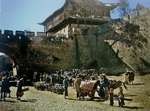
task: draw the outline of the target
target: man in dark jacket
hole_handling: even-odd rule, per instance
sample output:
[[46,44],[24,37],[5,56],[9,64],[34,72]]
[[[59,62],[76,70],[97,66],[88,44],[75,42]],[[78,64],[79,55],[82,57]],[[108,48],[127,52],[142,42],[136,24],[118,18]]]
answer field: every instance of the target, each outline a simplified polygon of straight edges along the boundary
[[68,97],[68,77],[65,77],[63,81],[64,94],[64,95],[65,100],[67,95]]
[[106,100],[108,96],[108,91],[109,81],[106,77],[106,74],[102,74],[102,79],[101,84],[102,84],[104,88],[105,94]]
[[1,84],[1,99],[5,101],[6,93],[6,78],[4,77]]

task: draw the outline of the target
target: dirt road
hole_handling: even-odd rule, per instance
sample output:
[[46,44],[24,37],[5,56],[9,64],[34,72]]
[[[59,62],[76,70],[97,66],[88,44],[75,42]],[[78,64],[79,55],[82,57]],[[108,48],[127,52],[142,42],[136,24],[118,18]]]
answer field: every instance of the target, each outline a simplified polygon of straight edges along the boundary
[[[0,111],[138,111],[148,111],[148,108],[150,108],[150,89],[148,81],[150,82],[150,75],[145,75],[147,76],[137,76],[136,75],[135,80],[133,85],[127,85],[128,89],[129,90],[125,90],[124,88],[125,98],[125,104],[124,108],[122,108],[118,107],[118,101],[116,100],[114,100],[114,106],[110,106],[107,104],[109,104],[108,100],[106,101],[100,101],[96,93],[96,99],[93,101],[88,101],[88,97],[87,96],[85,101],[80,101],[75,98],[75,90],[71,87],[69,87],[69,94],[68,99],[64,99],[63,96],[64,95],[60,95],[47,91],[40,91],[34,88],[35,87],[30,87],[30,90],[26,92],[25,93],[21,100],[22,101],[16,100],[15,94],[16,90],[16,87],[11,87],[11,98],[6,98],[6,101],[0,101]],[[123,80],[123,76],[108,76],[109,79]],[[117,91],[118,90],[115,90],[115,94]]]

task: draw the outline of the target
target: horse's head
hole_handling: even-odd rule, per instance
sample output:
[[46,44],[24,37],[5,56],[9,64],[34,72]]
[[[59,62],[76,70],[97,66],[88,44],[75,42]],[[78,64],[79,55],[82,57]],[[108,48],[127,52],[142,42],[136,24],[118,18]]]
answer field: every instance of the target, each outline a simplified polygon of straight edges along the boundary
[[123,86],[122,85],[122,81],[117,81],[116,83],[117,87]]
[[124,82],[120,81],[117,81],[117,87],[119,87],[123,85],[126,90],[127,88]]
[[97,80],[95,84],[98,84],[96,85],[100,86],[100,80]]

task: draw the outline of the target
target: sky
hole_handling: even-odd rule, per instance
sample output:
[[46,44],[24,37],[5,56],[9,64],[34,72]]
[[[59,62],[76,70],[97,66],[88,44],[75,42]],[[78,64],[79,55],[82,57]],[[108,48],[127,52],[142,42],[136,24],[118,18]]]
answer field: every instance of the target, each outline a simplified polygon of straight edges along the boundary
[[[37,32],[42,32],[44,31],[44,27],[38,24],[42,22],[55,11],[60,8],[62,7],[65,2],[65,0],[0,0],[0,28],[2,31],[3,32],[5,30],[14,30],[12,31],[19,30],[23,31],[25,30]],[[135,8],[138,2],[139,3],[143,5],[143,6],[147,8],[150,7],[150,3],[149,0],[128,0],[131,8]],[[101,1],[104,3],[118,3],[118,0],[98,0]],[[112,18],[119,18],[119,13],[115,12],[112,16]]]

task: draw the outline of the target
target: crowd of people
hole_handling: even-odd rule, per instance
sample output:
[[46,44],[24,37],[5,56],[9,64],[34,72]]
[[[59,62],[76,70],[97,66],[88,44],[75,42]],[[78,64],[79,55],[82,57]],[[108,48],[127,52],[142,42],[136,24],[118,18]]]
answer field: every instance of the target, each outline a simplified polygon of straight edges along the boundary
[[[108,88],[109,84],[109,80],[107,78],[107,71],[100,71],[102,72],[99,77],[100,83],[99,89],[97,90],[98,94],[99,95],[101,99],[108,100],[109,98],[109,105],[112,106],[114,105],[114,89],[112,88]],[[0,73],[1,74],[0,77],[2,78],[1,81],[1,100],[6,100],[4,99],[8,96],[9,98],[11,95],[10,86],[11,86],[9,82],[9,77],[12,76],[12,72],[4,71]],[[39,81],[45,81],[46,84],[49,85],[53,86],[55,83],[55,79],[54,75],[50,75],[47,73],[40,73],[37,77],[37,73],[35,71],[33,75],[33,80],[34,82]],[[67,76],[62,77],[61,75],[63,74],[62,71],[58,71],[60,72],[57,72],[57,82],[63,85],[64,91],[64,98],[67,99],[68,93],[68,88],[70,84],[69,81],[69,77]],[[24,93],[24,91],[30,90],[27,88],[23,88],[25,89],[21,88],[26,85],[25,82],[26,84],[27,77],[23,75],[22,77],[18,79],[17,85],[16,96],[17,99],[20,100]],[[79,100],[81,95],[80,91],[81,91],[80,85],[83,80],[83,79],[80,74],[78,74],[73,82],[74,82],[74,87],[76,91],[76,96]],[[117,93],[118,100],[118,104],[121,108],[124,104],[125,106],[124,99],[123,88],[121,87],[119,87],[118,94]]]
[[[117,95],[118,99],[118,105],[121,107],[123,107],[124,103],[124,99],[123,88],[120,86],[118,89],[118,94],[114,94],[114,89],[108,87],[110,83],[109,82],[108,78],[107,77],[107,73],[108,73],[106,69],[101,69],[101,73],[98,78],[95,78],[100,80],[100,85],[98,89],[97,88],[97,92],[101,99],[107,100],[111,100],[109,102],[110,107],[111,106],[115,105],[114,104],[114,96]],[[69,94],[68,90],[69,84],[70,86],[69,79],[70,79],[69,76],[63,76],[63,79],[62,76],[63,75],[62,71],[58,71],[57,74],[57,83],[62,84],[64,89],[64,98],[67,99],[68,97],[68,92]],[[75,80],[73,82],[74,86],[73,87],[75,88],[76,92],[76,96],[80,101],[81,97],[81,90],[80,86],[82,81],[84,81],[79,72],[75,73]],[[45,81],[45,85],[46,84],[50,86],[52,86],[56,83],[54,82],[56,78],[55,79],[54,75],[50,75],[45,73],[40,73],[38,77],[39,77],[38,80],[41,81]],[[34,76],[35,79],[37,77],[37,73],[35,73]],[[61,81],[63,82],[60,82]]]
[[[124,95],[122,86],[118,87],[118,91],[117,94],[114,94],[114,89],[112,88],[108,88],[109,84],[109,81],[106,74],[105,73],[101,73],[103,74],[100,74],[100,85],[98,91],[97,89],[98,95],[99,95],[101,99],[108,100],[109,100],[109,105],[112,106],[114,105],[114,97],[118,96],[117,97],[118,101],[118,105],[119,107],[123,107],[125,105],[124,100]],[[81,89],[80,85],[81,87],[82,78],[79,77],[81,76],[76,76],[76,78],[74,82],[74,87],[76,91],[76,96],[79,100],[81,99],[80,97],[81,95],[80,96],[81,92],[80,94],[81,90]],[[64,93],[64,97],[66,100],[66,96],[68,96],[68,79],[66,76],[63,81]]]

